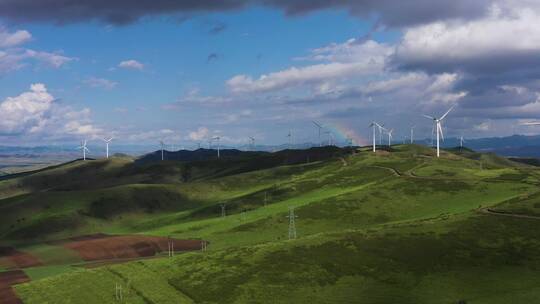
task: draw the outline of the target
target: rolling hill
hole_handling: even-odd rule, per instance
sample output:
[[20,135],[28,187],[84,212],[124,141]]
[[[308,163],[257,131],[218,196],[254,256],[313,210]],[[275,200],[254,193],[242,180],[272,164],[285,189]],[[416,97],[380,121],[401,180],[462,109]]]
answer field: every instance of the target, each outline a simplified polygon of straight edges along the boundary
[[[24,303],[116,303],[115,286],[122,286],[122,301],[128,303],[496,303],[534,303],[540,296],[540,210],[540,171],[536,167],[468,149],[447,149],[438,160],[432,149],[415,145],[397,145],[374,153],[368,148],[342,148],[331,147],[281,151],[275,153],[228,151],[218,161],[213,151],[170,154],[161,162],[159,152],[136,159],[122,157],[106,160],[76,161],[42,170],[11,176],[0,181],[0,245],[37,262],[28,267],[13,267],[3,262],[0,249],[0,269],[20,268],[32,281],[13,286],[17,295]],[[201,242],[201,250],[165,255],[156,247],[157,258],[113,260],[97,267],[77,255],[68,242],[97,234],[163,237]],[[289,208],[294,208],[297,239],[289,239]]]

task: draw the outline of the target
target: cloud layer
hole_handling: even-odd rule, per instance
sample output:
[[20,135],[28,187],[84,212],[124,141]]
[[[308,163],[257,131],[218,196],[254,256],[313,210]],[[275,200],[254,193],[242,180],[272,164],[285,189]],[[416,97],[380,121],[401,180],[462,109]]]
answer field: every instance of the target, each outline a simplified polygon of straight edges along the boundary
[[190,0],[186,1],[164,0],[141,0],[137,1],[123,0],[110,1],[104,0],[50,0],[46,1],[24,0],[1,0],[0,5],[0,17],[11,21],[24,22],[50,22],[60,24],[95,20],[118,25],[134,22],[144,17],[164,15],[189,15],[197,13],[234,10],[252,6],[265,6],[279,9],[290,15],[300,15],[323,9],[345,9],[355,16],[376,18],[381,24],[396,27],[427,23],[437,20],[464,19],[472,19],[480,17],[486,14],[486,9],[493,0],[456,0],[452,1],[440,0],[411,0],[400,2],[398,6],[394,0],[330,0],[324,1],[302,0],[224,0],[220,1],[208,0]]

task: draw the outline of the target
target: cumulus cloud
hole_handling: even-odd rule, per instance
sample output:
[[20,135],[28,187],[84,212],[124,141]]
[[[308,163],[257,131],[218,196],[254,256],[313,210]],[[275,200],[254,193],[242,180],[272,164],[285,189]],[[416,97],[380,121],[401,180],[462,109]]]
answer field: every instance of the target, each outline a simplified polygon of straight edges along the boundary
[[205,139],[208,138],[209,132],[208,128],[204,127],[199,127],[197,130],[189,132],[188,139],[195,141],[200,141]]
[[0,27],[0,48],[4,48],[13,47],[23,44],[31,40],[32,36],[28,31],[24,30],[18,30],[14,32],[9,32],[6,28],[2,27]]
[[30,64],[31,61],[53,68],[59,68],[71,61],[75,60],[75,58],[67,57],[60,53],[54,53],[22,48],[21,45],[31,40],[32,36],[28,31],[22,30],[18,30],[14,32],[9,32],[5,27],[0,27],[0,74],[5,74],[12,71],[18,70]]
[[461,71],[472,72],[496,72],[526,68],[532,64],[540,64],[540,14],[536,10],[526,7],[518,7],[510,8],[506,11],[502,11],[501,7],[494,5],[486,17],[468,22],[438,22],[411,28],[406,30],[403,38],[397,49],[394,60],[397,65],[406,69],[419,69],[431,72]]
[[119,68],[129,69],[136,70],[143,70],[145,66],[143,64],[136,60],[124,60],[126,61],[121,61],[118,65]]
[[[378,43],[372,40],[356,44],[354,40],[350,40],[342,45],[332,45],[329,47],[314,50],[311,55],[301,59],[318,60],[322,60],[327,62],[299,67],[293,67],[280,71],[262,75],[258,78],[254,79],[250,76],[244,75],[238,75],[233,77],[226,82],[231,92],[238,93],[262,92],[274,90],[284,89],[301,85],[322,83],[334,80],[338,80],[349,77],[374,74],[382,72],[389,54],[393,51],[390,47],[384,44]],[[362,56],[355,56],[355,54],[362,54]],[[348,53],[344,50],[349,50],[352,52]]]
[[72,138],[76,136],[81,136],[94,137],[103,131],[92,124],[90,117],[91,113],[89,109],[85,109],[78,111],[68,107],[57,104],[54,97],[48,91],[45,85],[40,83],[31,84],[29,91],[21,93],[20,95],[12,97],[8,97],[0,103],[0,135],[5,136],[14,136],[18,137],[35,136],[41,139],[50,138]]

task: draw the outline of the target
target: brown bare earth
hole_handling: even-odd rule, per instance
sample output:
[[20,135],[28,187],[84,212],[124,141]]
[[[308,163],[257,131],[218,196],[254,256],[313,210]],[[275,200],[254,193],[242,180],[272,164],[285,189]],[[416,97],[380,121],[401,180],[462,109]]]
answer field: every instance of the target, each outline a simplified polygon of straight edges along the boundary
[[23,252],[19,251],[12,247],[0,247],[0,265],[4,266],[5,268],[12,269],[26,268],[30,267],[39,266],[43,263],[36,257],[28,253]]
[[[94,237],[78,238],[80,240],[70,241],[66,242],[63,246],[77,252],[84,261],[94,261],[116,259],[125,259],[145,257],[149,257],[168,250],[168,238],[164,237],[143,236],[137,235],[114,236],[104,235],[98,236],[94,235]],[[174,245],[174,251],[188,251],[201,249],[201,240],[180,240],[170,239]]]
[[12,285],[18,284],[30,281],[30,278],[21,270],[13,270],[15,271],[1,272],[0,275],[0,300],[2,304],[22,304],[22,302],[17,296],[14,290],[13,291]]

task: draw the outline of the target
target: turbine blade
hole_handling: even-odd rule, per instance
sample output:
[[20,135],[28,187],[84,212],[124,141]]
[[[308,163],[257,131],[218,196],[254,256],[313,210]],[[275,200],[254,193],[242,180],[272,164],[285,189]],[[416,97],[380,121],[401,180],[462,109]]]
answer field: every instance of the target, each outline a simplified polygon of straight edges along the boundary
[[442,128],[441,123],[438,123],[437,126],[438,131],[441,137],[442,141],[444,141],[444,137]]
[[540,125],[540,122],[525,122],[527,123],[523,123],[520,125],[525,125],[529,126]]
[[435,120],[435,118],[431,116],[426,115],[422,115],[422,116],[432,120]]
[[438,120],[442,120],[452,111],[455,106],[453,106]]

